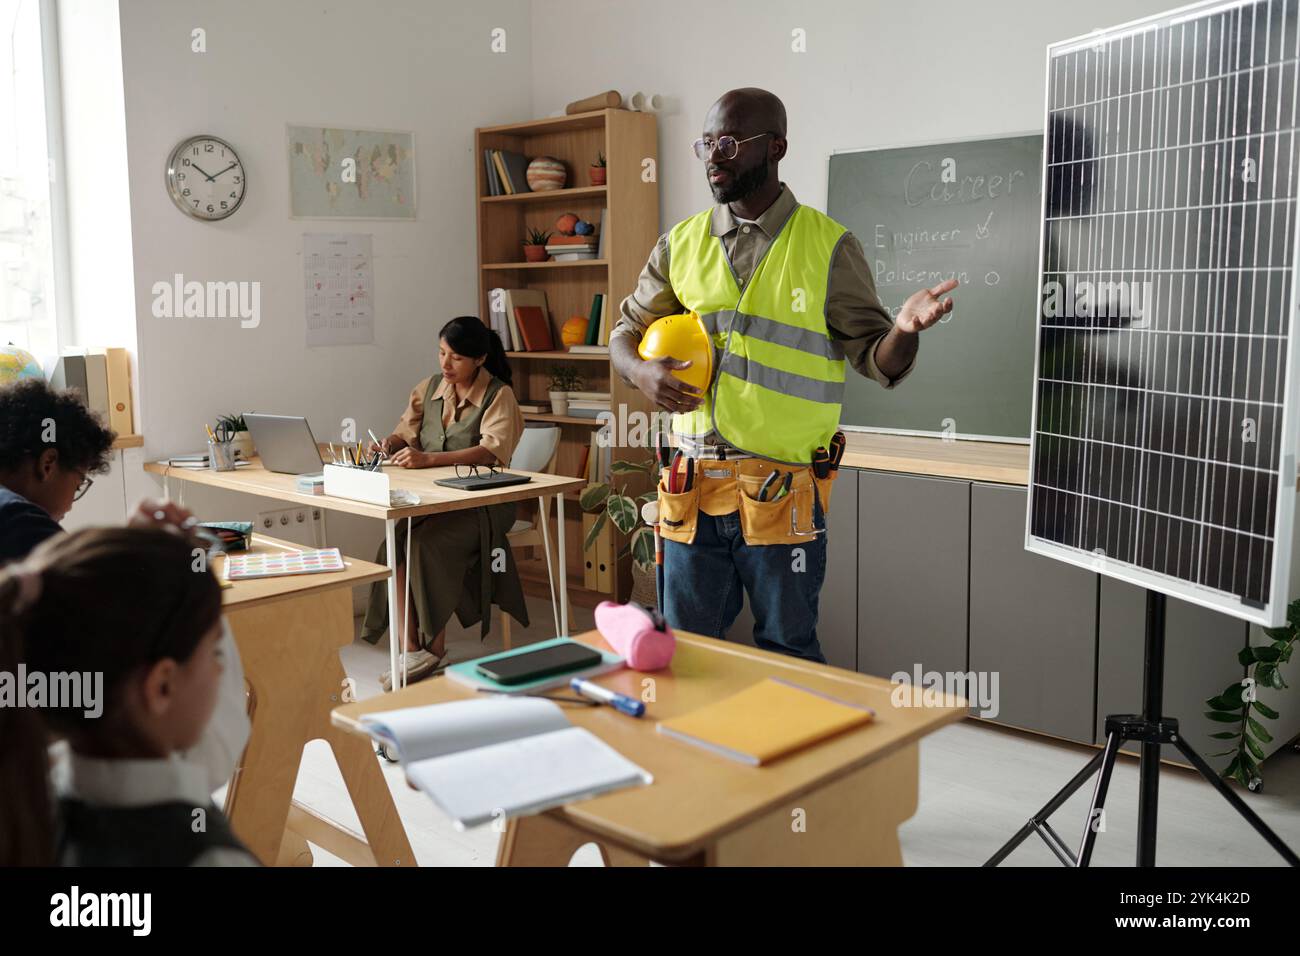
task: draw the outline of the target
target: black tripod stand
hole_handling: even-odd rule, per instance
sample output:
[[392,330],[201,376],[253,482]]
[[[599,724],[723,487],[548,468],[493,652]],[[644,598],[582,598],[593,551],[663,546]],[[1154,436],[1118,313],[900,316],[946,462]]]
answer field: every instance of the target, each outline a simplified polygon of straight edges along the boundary
[[[1121,745],[1130,741],[1140,742],[1137,866],[1155,866],[1160,747],[1172,743],[1192,765],[1291,866],[1300,866],[1299,858],[1178,734],[1178,719],[1161,716],[1164,669],[1166,596],[1148,589],[1146,596],[1146,624],[1142,715],[1108,715],[1105,721],[1106,745],[1087,765],[984,864],[991,867],[999,864],[1032,833],[1037,833],[1064,865],[1084,867],[1089,865],[1113,768]],[[1080,847],[1076,857],[1047,820],[1101,767],[1097,779]]]

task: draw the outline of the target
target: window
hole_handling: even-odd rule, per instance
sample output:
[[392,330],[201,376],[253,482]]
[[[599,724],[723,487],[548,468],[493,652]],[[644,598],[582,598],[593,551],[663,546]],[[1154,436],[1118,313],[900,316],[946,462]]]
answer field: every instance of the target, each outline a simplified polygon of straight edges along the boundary
[[58,107],[49,108],[41,26],[42,3],[38,0],[0,0],[0,293],[0,344],[12,343],[30,351],[42,362],[58,353],[55,246],[62,206],[53,192],[51,171],[58,167],[51,146],[57,148],[58,136],[51,136],[49,121],[59,122]]

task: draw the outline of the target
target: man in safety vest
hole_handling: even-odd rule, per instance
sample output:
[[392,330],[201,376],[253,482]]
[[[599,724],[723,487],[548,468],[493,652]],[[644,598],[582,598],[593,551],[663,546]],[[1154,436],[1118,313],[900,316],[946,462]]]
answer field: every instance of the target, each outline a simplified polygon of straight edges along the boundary
[[[723,638],[749,594],[758,647],[823,662],[816,632],[819,594],[826,569],[826,515],[834,473],[824,465],[839,423],[846,358],[856,370],[890,389],[909,373],[915,361],[918,334],[952,311],[955,279],[912,294],[893,320],[877,298],[870,268],[858,239],[828,216],[798,203],[777,172],[787,149],[785,108],[775,94],[745,87],[725,93],[707,112],[702,138],[693,143],[717,205],[678,223],[659,239],[609,338],[614,370],[672,416],[672,431],[683,458],[664,471],[659,489],[659,524],[664,543],[664,615],[671,627]],[[683,313],[700,317],[667,320],[669,333],[648,336],[671,343],[659,357],[642,358],[637,345],[655,320]],[[695,388],[676,374],[703,363],[713,370],[706,389]],[[696,363],[679,358],[695,353]]]

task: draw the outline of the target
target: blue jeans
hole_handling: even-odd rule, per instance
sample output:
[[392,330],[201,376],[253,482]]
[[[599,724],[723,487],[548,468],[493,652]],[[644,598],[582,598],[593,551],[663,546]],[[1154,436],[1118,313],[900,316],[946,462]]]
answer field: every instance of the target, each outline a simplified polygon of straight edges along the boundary
[[[819,597],[825,574],[827,543],[825,532],[798,544],[747,545],[742,536],[739,511],[717,517],[699,511],[695,539],[690,545],[664,539],[664,616],[670,627],[723,639],[743,606],[743,594],[747,594],[755,621],[754,642],[758,648],[825,663],[816,632]],[[814,511],[814,527],[825,528],[825,516],[819,502]]]

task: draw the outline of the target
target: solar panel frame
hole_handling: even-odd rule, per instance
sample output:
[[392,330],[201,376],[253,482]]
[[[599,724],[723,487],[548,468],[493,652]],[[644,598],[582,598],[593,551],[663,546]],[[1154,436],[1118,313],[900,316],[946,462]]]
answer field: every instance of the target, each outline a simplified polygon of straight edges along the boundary
[[[1025,546],[1029,551],[1094,571],[1142,587],[1147,588],[1205,607],[1268,627],[1278,626],[1285,623],[1288,598],[1288,586],[1291,567],[1291,554],[1296,502],[1296,421],[1294,412],[1296,400],[1296,383],[1300,370],[1295,342],[1297,335],[1297,300],[1296,277],[1300,275],[1300,213],[1300,173],[1297,169],[1297,159],[1300,154],[1300,133],[1297,115],[1300,110],[1300,9],[1300,0],[1232,0],[1225,2],[1218,0],[1207,0],[1163,13],[1131,21],[1109,29],[1097,31],[1081,36],[1051,44],[1047,47],[1046,54],[1044,105],[1044,149],[1041,191],[1043,204],[1042,227],[1040,234],[1038,299],[1035,304],[1037,315],[1034,357],[1034,381],[1031,416],[1031,448],[1029,472],[1029,492],[1027,499],[1025,534]],[[1268,565],[1266,583],[1260,599],[1244,599],[1243,588],[1229,590],[1208,585],[1201,579],[1206,557],[1205,547],[1199,547],[1196,557],[1201,562],[1195,575],[1178,572],[1172,573],[1145,566],[1134,560],[1128,560],[1118,554],[1112,555],[1101,549],[1093,550],[1066,543],[1067,535],[1059,534],[1052,538],[1034,533],[1034,519],[1036,502],[1045,489],[1055,494],[1071,494],[1076,496],[1082,504],[1076,506],[1085,514],[1089,506],[1086,498],[1077,492],[1060,492],[1051,487],[1039,482],[1039,465],[1045,462],[1051,465],[1053,458],[1041,446],[1048,440],[1040,429],[1042,410],[1040,403],[1044,382],[1044,297],[1047,286],[1049,238],[1053,228],[1049,214],[1052,210],[1052,197],[1049,187],[1057,154],[1053,152],[1053,71],[1054,63],[1064,56],[1090,49],[1096,51],[1113,49],[1113,43],[1122,46],[1124,40],[1144,37],[1153,31],[1168,30],[1173,27],[1182,26],[1184,35],[1188,24],[1196,25],[1212,17],[1248,10],[1266,10],[1263,22],[1270,25],[1269,12],[1281,7],[1282,24],[1287,25],[1287,15],[1295,17],[1294,35],[1295,49],[1288,51],[1280,45],[1287,40],[1285,34],[1279,39],[1278,50],[1285,55],[1274,64],[1267,59],[1269,51],[1267,44],[1271,43],[1271,38],[1266,39],[1265,60],[1263,66],[1257,66],[1253,60],[1253,47],[1257,40],[1256,32],[1251,32],[1252,59],[1248,64],[1248,73],[1261,68],[1265,73],[1273,66],[1278,66],[1278,75],[1281,79],[1286,63],[1292,62],[1293,84],[1299,84],[1292,90],[1290,126],[1277,128],[1270,135],[1281,136],[1283,128],[1290,131],[1290,152],[1288,157],[1291,194],[1288,200],[1281,202],[1275,198],[1268,202],[1275,208],[1280,205],[1283,209],[1284,225],[1282,235],[1282,242],[1289,240],[1291,244],[1289,262],[1281,267],[1287,280],[1286,310],[1280,317],[1279,328],[1283,330],[1277,348],[1285,350],[1285,361],[1278,364],[1278,373],[1282,375],[1280,421],[1273,420],[1269,433],[1274,440],[1269,445],[1268,476],[1273,482],[1273,520],[1271,526],[1271,551]],[[1158,531],[1160,519],[1164,518],[1169,526],[1176,520],[1182,522],[1189,520],[1179,515],[1167,515],[1155,510],[1142,507],[1146,499],[1136,500],[1132,503],[1119,502],[1112,498],[1097,496],[1099,504],[1096,508],[1099,512],[1102,506],[1126,508],[1134,512],[1134,529],[1130,538],[1139,542],[1135,545],[1130,544],[1123,547],[1145,549],[1144,545],[1138,536],[1144,522],[1148,523]],[[1108,476],[1109,487],[1113,487],[1114,466],[1115,458],[1122,457],[1127,450],[1133,450],[1141,463],[1148,457],[1161,459],[1160,474],[1164,473],[1164,458],[1171,458],[1171,477],[1168,499],[1172,503],[1174,494],[1172,479],[1173,469],[1177,463],[1174,459],[1178,457],[1175,453],[1163,450],[1153,453],[1151,447],[1137,442],[1131,445],[1121,441],[1108,443],[1115,446],[1116,451],[1111,452],[1111,470]],[[1167,107],[1172,97],[1169,91],[1173,88],[1168,81],[1168,76],[1161,82],[1156,71],[1160,64],[1157,59],[1152,66],[1152,76],[1157,82],[1149,88],[1139,86],[1139,95],[1149,89],[1157,94],[1152,100],[1153,106],[1159,104],[1158,93],[1164,93],[1167,99],[1163,105]],[[1082,460],[1086,464],[1076,472],[1084,483],[1088,480],[1087,463],[1089,454],[1087,450],[1092,444],[1104,444],[1100,440],[1090,437],[1093,433],[1085,430],[1082,435],[1068,434],[1062,439],[1077,440],[1081,437],[1084,450]],[[1165,119],[1161,123],[1159,145],[1153,140],[1150,158],[1151,166],[1155,166],[1157,158],[1162,164],[1167,161],[1163,154],[1167,146],[1168,122],[1169,113],[1165,112]],[[1235,397],[1224,403],[1223,396],[1207,393],[1196,393],[1188,396],[1187,408],[1191,411],[1196,401],[1204,401],[1211,412],[1218,411],[1222,405],[1231,404]],[[1222,468],[1225,474],[1232,474],[1232,468],[1240,468],[1243,476],[1245,472],[1244,457],[1241,466],[1216,457],[1210,451],[1200,463],[1204,470],[1202,474],[1207,474],[1216,466]],[[1188,270],[1206,272],[1207,289],[1213,288],[1216,294],[1220,291],[1227,292],[1228,281],[1220,279],[1225,269],[1220,266],[1211,266],[1203,270]],[[1212,502],[1203,488],[1200,517],[1195,523],[1200,526],[1201,542],[1211,533],[1208,529],[1218,527],[1204,520],[1209,506],[1218,506],[1218,499]],[[1229,139],[1246,138],[1262,138],[1265,133],[1264,122],[1266,118],[1263,111],[1267,106],[1267,100],[1261,98],[1261,128],[1258,132],[1249,128],[1242,138],[1234,136],[1235,126],[1225,130],[1215,129],[1216,136],[1221,133]],[[1243,206],[1246,200],[1216,201],[1212,200],[1209,206],[1212,224],[1216,213],[1223,212],[1228,215],[1229,229],[1231,221],[1230,216],[1232,211]],[[1144,415],[1151,415],[1151,395],[1162,394],[1160,402],[1169,402],[1169,396],[1147,386],[1147,382],[1139,380],[1139,386],[1135,389],[1148,403],[1142,406]],[[1213,346],[1217,345],[1214,337],[1225,338],[1226,332],[1212,332],[1209,327],[1215,318],[1222,318],[1217,313],[1207,312],[1209,317],[1206,322],[1207,330],[1202,337],[1203,342],[1208,342]],[[1135,219],[1146,213],[1156,216],[1169,212],[1162,203],[1156,203],[1150,207],[1136,206]],[[1085,382],[1069,381],[1065,384],[1077,387],[1082,386],[1087,389],[1086,395],[1090,408],[1096,389],[1096,380]],[[1179,51],[1179,85],[1196,81],[1196,61],[1192,61],[1192,80],[1185,81],[1182,72],[1185,64],[1184,51]],[[1220,359],[1227,354],[1226,347],[1221,354],[1206,352],[1202,372],[1202,377],[1209,373],[1211,360]],[[1097,334],[1099,328],[1094,322],[1083,327],[1093,335],[1083,342],[1091,344],[1099,340]],[[1209,75],[1210,62],[1207,57],[1206,66],[1207,75],[1203,75],[1200,79],[1205,80],[1207,92],[1210,79],[1225,79],[1227,74]],[[1250,382],[1249,375],[1254,346],[1253,342],[1247,346],[1247,382]],[[1147,240],[1157,256],[1164,252],[1159,243],[1149,234]],[[1238,493],[1238,513],[1240,514],[1245,481],[1239,478]],[[1140,274],[1146,276],[1152,271],[1147,268],[1117,270],[1135,275]],[[1059,106],[1054,112],[1061,113],[1080,104],[1064,100],[1069,106]],[[1080,522],[1074,526],[1076,540],[1083,540],[1083,529]],[[1237,293],[1240,297],[1242,280],[1239,273],[1246,271],[1244,266],[1238,266]],[[1208,139],[1201,141],[1199,145],[1204,146],[1213,142],[1217,161],[1219,143]],[[1127,342],[1130,349],[1135,332],[1131,326],[1125,330],[1128,334]],[[1181,131],[1183,121],[1188,114],[1180,112],[1175,118]],[[1283,90],[1279,82],[1278,93],[1278,116],[1281,116],[1281,97]],[[1189,374],[1196,369],[1195,351],[1189,364]],[[1162,438],[1164,438],[1163,427],[1166,420],[1166,411],[1162,409],[1161,418]],[[1257,280],[1252,274],[1250,294],[1254,295]],[[1273,172],[1278,170],[1277,160],[1280,150],[1275,149]],[[1169,564],[1169,545],[1167,537],[1164,564]],[[1256,212],[1256,240],[1259,235],[1259,221],[1263,218]],[[1103,383],[1106,388],[1121,388],[1132,389],[1132,386],[1122,386]],[[1205,181],[1202,164],[1202,173],[1198,185],[1203,192]],[[1267,346],[1266,340],[1261,349],[1261,374],[1263,370],[1262,360]],[[1184,475],[1196,467],[1196,463],[1185,465]],[[1184,237],[1184,253],[1190,234],[1190,225]],[[1130,183],[1125,180],[1125,202],[1127,202]],[[1239,321],[1241,301],[1238,297],[1235,304]],[[1194,251],[1198,258],[1195,264],[1199,265],[1199,256],[1204,247],[1199,247]],[[1261,465],[1258,446],[1255,450],[1257,467]],[[1097,162],[1103,162],[1111,157],[1103,152]],[[1252,299],[1250,319],[1255,319],[1254,299]],[[1139,493],[1145,491],[1140,478],[1136,489]],[[1166,183],[1162,182],[1160,186],[1161,199],[1163,200]],[[1184,333],[1181,317],[1184,313],[1180,308],[1180,326],[1178,333]],[[1220,553],[1222,553],[1222,542],[1228,537],[1220,532]],[[1240,526],[1230,528],[1232,533],[1239,534],[1242,530]],[[1168,289],[1172,292],[1174,280],[1171,272]],[[1264,396],[1261,391],[1257,404],[1262,408]],[[1152,113],[1152,127],[1154,131],[1156,117],[1154,107]],[[1234,345],[1233,358],[1235,364],[1238,357],[1238,350]],[[1192,146],[1197,145],[1193,139],[1186,145],[1190,153]],[[1214,374],[1222,376],[1223,372],[1221,363]],[[1201,429],[1198,441],[1206,438],[1205,430]],[[1258,480],[1257,475],[1251,479],[1252,487],[1256,487]],[[1184,289],[1185,277],[1179,280],[1181,293]],[[1165,486],[1156,483],[1157,496]],[[1168,64],[1172,76],[1173,59],[1171,55]],[[1139,348],[1144,349],[1148,348],[1149,337]],[[1143,63],[1141,80],[1145,80],[1145,63]],[[1225,440],[1230,439],[1232,431],[1225,431]],[[1199,289],[1199,283],[1195,278],[1193,282],[1194,289]],[[1146,362],[1149,357],[1141,353],[1140,360]],[[1217,183],[1212,189],[1212,197],[1216,196]],[[1167,374],[1167,364],[1160,369],[1163,374]],[[1124,478],[1123,464],[1121,466],[1121,486]],[[1180,339],[1179,360],[1181,362],[1182,344]],[[1229,114],[1229,123],[1235,122],[1235,117]],[[1185,304],[1180,297],[1178,305],[1182,308]],[[1248,537],[1260,537],[1256,534],[1247,532]],[[1248,104],[1247,109],[1248,115],[1254,104]],[[1194,125],[1196,121],[1194,114],[1189,121]],[[1149,336],[1156,332],[1153,328],[1147,331]],[[1047,378],[1047,384],[1052,385],[1057,383]],[[1154,358],[1156,346],[1150,346]],[[1095,363],[1089,372],[1097,372]],[[1175,404],[1175,426],[1177,422],[1177,408]],[[1248,333],[1249,338],[1263,337]],[[1189,176],[1188,187],[1190,197],[1191,180]],[[1136,252],[1137,227],[1134,234]],[[1144,517],[1146,511],[1151,512],[1151,517]],[[1212,38],[1207,29],[1207,42]],[[1132,81],[1132,65],[1128,80]],[[1233,110],[1240,104],[1234,100]],[[1217,289],[1220,282],[1224,285],[1222,290]],[[1236,76],[1232,82],[1238,82],[1241,78]],[[1101,239],[1097,244],[1099,248],[1105,239]],[[1263,166],[1261,151],[1259,166]],[[1188,169],[1190,173],[1192,167],[1189,159]],[[1230,179],[1230,183],[1236,180],[1234,174]],[[1121,78],[1124,64],[1120,64]],[[1127,240],[1127,227],[1125,227],[1125,241]],[[1228,479],[1225,479],[1225,490],[1228,486]],[[1274,249],[1270,241],[1270,253]],[[1216,430],[1213,437],[1219,438]],[[1056,328],[1048,324],[1047,329]],[[1234,363],[1234,385],[1236,368]],[[1185,492],[1186,479],[1182,488]],[[1221,120],[1221,113],[1215,121]],[[1176,233],[1171,232],[1171,240]],[[1195,303],[1191,311],[1195,313]],[[1125,132],[1132,130],[1130,125]],[[1112,237],[1115,228],[1112,224]],[[1212,257],[1215,250],[1210,249]],[[1127,261],[1120,265],[1129,265]],[[1115,421],[1113,415],[1109,421]],[[1086,427],[1092,427],[1089,421]],[[1237,43],[1242,42],[1237,36]],[[1175,208],[1182,209],[1175,203]],[[1081,490],[1087,485],[1080,485]],[[1107,532],[1111,530],[1108,523]],[[1242,215],[1243,224],[1246,218]],[[1093,226],[1094,231],[1099,227]],[[1109,61],[1106,68],[1110,68]],[[1166,353],[1169,348],[1166,344]],[[1188,456],[1191,461],[1196,461]]]

